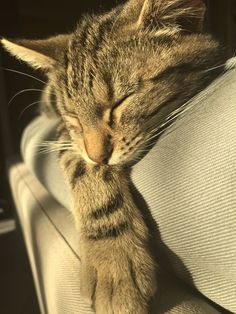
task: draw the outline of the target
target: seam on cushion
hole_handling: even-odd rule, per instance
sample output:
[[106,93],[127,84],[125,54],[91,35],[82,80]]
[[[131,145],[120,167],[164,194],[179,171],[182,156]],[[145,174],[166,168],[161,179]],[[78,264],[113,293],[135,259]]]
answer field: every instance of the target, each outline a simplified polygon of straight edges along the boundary
[[19,167],[17,164],[17,170],[20,175],[21,179],[23,180],[27,187],[30,191],[31,192],[33,197],[37,203],[39,207],[44,214],[48,219],[54,228],[65,242],[71,250],[75,257],[80,261],[81,261],[80,257],[79,256],[72,247],[66,238],[62,233],[58,227],[56,225],[48,214],[44,209],[42,205],[35,194],[34,193],[30,187],[28,183],[22,175],[20,169],[19,171]]

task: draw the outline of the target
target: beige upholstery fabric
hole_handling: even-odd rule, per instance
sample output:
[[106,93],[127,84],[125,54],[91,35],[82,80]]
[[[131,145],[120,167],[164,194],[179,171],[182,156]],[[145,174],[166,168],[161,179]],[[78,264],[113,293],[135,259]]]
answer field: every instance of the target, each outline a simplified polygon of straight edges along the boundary
[[[236,70],[229,72],[209,89],[205,98],[183,114],[168,134],[164,135],[145,160],[145,169],[144,163],[137,166],[134,170],[134,181],[143,197],[147,203],[158,226],[164,249],[175,272],[184,280],[193,285],[202,293],[210,299],[236,314]],[[142,179],[145,171],[145,180]]]
[[[140,195],[135,197],[140,208],[149,209],[156,223],[157,245],[156,250],[166,256],[169,268],[177,274],[182,280],[195,287],[205,296],[236,314],[236,69],[228,72],[214,83],[190,105],[188,110],[184,113],[167,133],[163,135],[159,141],[146,157],[133,168],[132,179]],[[37,145],[40,139],[53,139],[52,133],[55,128],[50,121],[44,118],[38,118],[26,131],[23,143],[23,152],[25,160],[29,167],[39,178],[56,199],[67,208],[69,208],[69,195],[55,161],[55,156],[43,156],[35,158],[37,154]]]
[[[77,236],[70,213],[53,199],[39,182],[29,171],[25,165],[21,163],[16,163],[10,170],[10,179],[14,197],[21,223],[29,255],[34,277],[42,314],[92,314],[93,312],[81,299],[79,288],[80,283],[79,272],[80,263],[79,258],[79,245]],[[205,301],[204,298],[196,293],[192,293],[190,289],[186,289],[180,282],[176,282],[172,279],[167,280],[166,275],[162,278],[159,278],[160,292],[160,302],[154,308],[153,314],[219,314],[220,312],[216,310]]]

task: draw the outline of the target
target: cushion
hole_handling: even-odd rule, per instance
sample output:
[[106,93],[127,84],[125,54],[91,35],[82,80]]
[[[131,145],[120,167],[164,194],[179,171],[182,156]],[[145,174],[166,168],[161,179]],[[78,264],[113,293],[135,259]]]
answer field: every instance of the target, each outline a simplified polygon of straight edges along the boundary
[[[150,211],[154,224],[157,245],[156,250],[165,256],[169,268],[186,283],[196,288],[206,297],[230,311],[236,312],[236,184],[236,69],[231,69],[215,81],[205,90],[192,100],[182,111],[175,123],[162,135],[157,143],[145,157],[133,167],[131,176],[134,187],[133,192],[138,206],[144,211]],[[28,167],[56,200],[66,208],[70,210],[70,197],[61,172],[57,164],[55,153],[47,154],[40,153],[40,141],[55,140],[55,129],[57,122],[42,116],[32,122],[25,131],[22,143],[22,154]]]

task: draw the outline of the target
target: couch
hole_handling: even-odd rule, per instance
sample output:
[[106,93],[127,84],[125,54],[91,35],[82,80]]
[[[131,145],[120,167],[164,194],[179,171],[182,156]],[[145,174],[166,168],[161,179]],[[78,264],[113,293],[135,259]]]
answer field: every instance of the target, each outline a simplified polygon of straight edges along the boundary
[[[145,157],[132,168],[131,175],[134,198],[140,209],[149,214],[150,227],[156,240],[156,251],[160,259],[160,266],[163,270],[158,279],[159,284],[158,301],[153,306],[153,313],[190,314],[236,313],[236,68],[226,71],[202,92],[192,99],[182,110],[178,118],[161,136],[155,145]],[[80,296],[80,280],[79,276],[80,260],[79,240],[70,210],[70,196],[57,163],[55,153],[46,154],[40,153],[40,141],[54,140],[57,120],[50,120],[43,116],[39,116],[30,123],[25,130],[22,140],[22,159],[12,161],[9,167],[10,183],[28,252],[42,314],[92,314],[93,312]]]

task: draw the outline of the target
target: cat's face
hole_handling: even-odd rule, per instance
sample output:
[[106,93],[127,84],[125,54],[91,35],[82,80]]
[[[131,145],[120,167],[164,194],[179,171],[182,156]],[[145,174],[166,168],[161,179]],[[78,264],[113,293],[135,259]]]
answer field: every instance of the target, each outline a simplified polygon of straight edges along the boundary
[[203,72],[217,62],[213,56],[217,45],[209,39],[201,35],[183,34],[177,25],[158,27],[149,30],[145,29],[128,29],[115,25],[118,14],[114,12],[98,19],[91,18],[81,22],[69,43],[64,70],[61,74],[61,89],[63,89],[64,117],[74,144],[80,151],[85,160],[100,163],[107,163],[111,165],[135,161],[140,155],[144,153],[161,124],[165,122],[168,115],[203,87],[207,75]]
[[[73,34],[60,38],[63,48],[51,60],[57,59],[56,65],[52,65],[49,72],[49,82],[57,96],[59,111],[68,129],[75,150],[79,152],[86,161],[100,164],[105,163],[111,165],[133,162],[143,154],[161,125],[166,122],[168,115],[206,85],[210,78],[206,70],[219,63],[217,44],[206,36],[183,32],[177,22],[184,19],[185,11],[202,13],[202,1],[158,0],[130,0],[126,5],[102,16],[85,18],[79,25]],[[194,15],[190,26],[196,31],[198,27]]]

